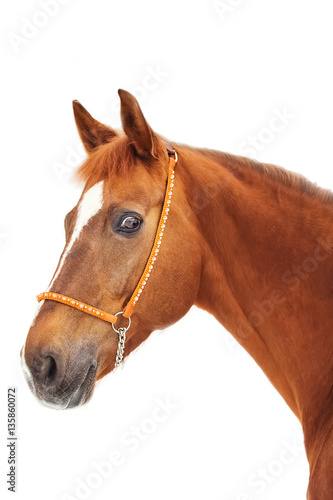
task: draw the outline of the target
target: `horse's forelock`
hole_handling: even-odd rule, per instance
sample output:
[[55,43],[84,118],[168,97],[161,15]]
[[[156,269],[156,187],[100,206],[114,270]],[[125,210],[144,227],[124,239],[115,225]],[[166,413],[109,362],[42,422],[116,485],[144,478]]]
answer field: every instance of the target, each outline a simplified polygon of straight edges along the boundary
[[[126,135],[120,135],[115,138],[109,143],[100,146],[90,154],[84,163],[80,166],[76,172],[76,179],[90,185],[91,186],[101,181],[105,181],[110,179],[114,176],[121,176],[126,179],[130,177],[135,167],[142,161],[146,166],[161,161],[164,165],[167,173],[168,157],[164,143],[155,135],[155,150],[156,156],[152,157],[140,157],[135,148]],[[153,167],[150,172],[156,171]]]
[[124,136],[122,137],[118,137],[111,142],[100,146],[93,153],[89,155],[85,162],[79,167],[76,173],[76,178],[80,181],[93,185],[101,181],[108,179],[113,175],[128,175],[132,170],[136,160],[134,150],[130,146],[128,138]]

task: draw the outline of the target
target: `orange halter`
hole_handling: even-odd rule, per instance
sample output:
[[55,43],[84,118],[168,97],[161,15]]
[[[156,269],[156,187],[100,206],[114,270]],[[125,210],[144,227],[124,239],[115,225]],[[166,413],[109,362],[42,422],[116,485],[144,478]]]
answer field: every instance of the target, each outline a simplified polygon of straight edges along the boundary
[[[118,314],[121,314],[130,321],[130,317],[136,304],[138,301],[146,285],[151,274],[158,255],[167,221],[170,208],[175,176],[174,171],[177,161],[177,153],[167,142],[166,145],[169,157],[169,167],[166,191],[163,205],[152,249],[141,277],[130,299],[123,311],[114,315],[101,310],[72,298],[61,294],[49,291],[39,294],[37,297],[38,303],[42,300],[52,300],[67,305],[105,321],[110,322],[112,326],[116,323]],[[119,331],[114,328],[117,332]]]

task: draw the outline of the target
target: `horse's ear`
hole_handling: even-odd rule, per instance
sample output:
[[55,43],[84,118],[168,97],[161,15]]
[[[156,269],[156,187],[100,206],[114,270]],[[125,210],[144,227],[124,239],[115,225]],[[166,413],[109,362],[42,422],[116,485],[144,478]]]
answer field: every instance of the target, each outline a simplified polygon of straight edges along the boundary
[[156,147],[157,138],[147,122],[135,97],[125,90],[119,89],[118,92],[121,103],[121,113],[122,125],[125,133],[130,140],[140,156],[146,156],[150,155],[155,157],[156,153]]
[[85,108],[77,100],[73,100],[73,108],[76,125],[83,144],[88,154],[101,145],[109,142],[118,135],[113,129],[95,120]]

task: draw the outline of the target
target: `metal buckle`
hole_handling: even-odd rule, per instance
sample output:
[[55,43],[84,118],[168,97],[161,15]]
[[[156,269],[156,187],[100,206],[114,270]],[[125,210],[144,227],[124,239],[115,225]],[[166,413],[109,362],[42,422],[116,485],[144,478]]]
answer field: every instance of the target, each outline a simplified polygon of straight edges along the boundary
[[171,144],[166,141],[162,141],[166,147],[167,151],[169,156],[176,156],[176,152],[174,148],[173,148]]
[[[126,332],[130,327],[131,325],[131,319],[129,316],[128,321],[128,326],[126,327],[121,327],[118,329],[115,328],[114,323],[111,323],[112,327],[115,332],[119,334],[120,329],[121,330]],[[113,316],[117,316],[116,317],[123,314],[124,312],[125,311],[121,311],[117,313]]]

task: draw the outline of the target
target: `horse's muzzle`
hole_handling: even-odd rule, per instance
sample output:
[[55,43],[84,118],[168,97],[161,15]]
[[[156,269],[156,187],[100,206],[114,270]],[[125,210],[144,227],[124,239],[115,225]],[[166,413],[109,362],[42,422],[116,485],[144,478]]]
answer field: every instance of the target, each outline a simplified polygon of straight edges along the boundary
[[66,409],[85,404],[92,396],[95,384],[98,364],[95,358],[92,354],[89,349],[81,349],[73,355],[72,353],[70,360],[64,358],[64,356],[54,351],[46,353],[40,352],[35,352],[32,358],[27,360],[25,354],[24,346],[21,352],[21,361],[24,374],[30,388],[39,401],[46,406],[56,409]]

